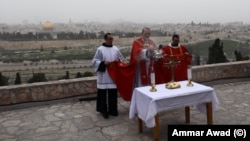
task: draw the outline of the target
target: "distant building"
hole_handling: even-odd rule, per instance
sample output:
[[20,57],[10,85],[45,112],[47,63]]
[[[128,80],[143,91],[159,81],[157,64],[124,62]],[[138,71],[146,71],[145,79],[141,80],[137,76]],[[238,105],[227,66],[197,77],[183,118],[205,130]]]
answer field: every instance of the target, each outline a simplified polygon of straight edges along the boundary
[[42,26],[43,30],[49,32],[53,31],[54,27],[52,23],[50,21],[46,21],[46,22],[42,24]]
[[57,32],[56,34],[55,29],[53,23],[49,21],[47,21],[42,24],[42,29],[41,33],[49,33],[52,37],[53,39],[57,39]]

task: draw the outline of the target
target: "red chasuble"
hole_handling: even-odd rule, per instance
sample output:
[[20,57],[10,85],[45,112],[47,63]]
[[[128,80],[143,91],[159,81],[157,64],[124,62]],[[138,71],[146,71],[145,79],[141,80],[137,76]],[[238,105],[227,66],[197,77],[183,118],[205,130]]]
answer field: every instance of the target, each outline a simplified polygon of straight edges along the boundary
[[145,85],[149,84],[150,80],[149,82],[149,77],[147,73],[146,62],[145,60],[139,60],[139,56],[141,51],[146,47],[150,47],[148,46],[152,45],[156,47],[153,41],[149,39],[148,38],[148,43],[146,44],[144,44],[144,42],[142,38],[139,38],[135,40],[132,45],[132,50],[130,56],[130,64],[138,64],[139,62],[141,69],[140,67],[141,73],[140,71],[141,76],[141,80],[138,81],[141,81],[143,85]]
[[[188,65],[190,65],[192,60],[192,56],[189,53],[185,46],[181,45],[180,45],[177,47],[172,47],[169,45],[167,45],[162,48],[163,51],[163,55],[166,55],[163,59],[165,63],[167,63],[171,61],[171,57],[169,56],[173,55],[173,61],[178,62],[176,61],[180,61],[180,64],[176,64],[174,67],[174,81],[178,81],[187,80],[187,71]],[[171,67],[169,66],[170,67],[165,66],[164,71],[168,77],[165,78],[167,78],[167,82],[171,81]]]
[[[137,38],[133,43],[132,49],[130,57],[130,63],[128,64],[121,62],[114,62],[110,64],[107,66],[108,70],[109,73],[111,77],[115,82],[117,86],[118,92],[119,92],[121,97],[126,101],[130,101],[132,96],[134,85],[134,79],[136,70],[136,66],[139,62],[140,64],[141,68],[141,72],[142,84],[150,84],[149,74],[147,74],[146,65],[146,64],[145,60],[141,60],[139,61],[139,57],[140,53],[144,47],[145,46],[143,42],[142,38]],[[154,61],[155,78],[156,84],[166,82],[166,78],[162,76],[166,74],[162,71],[163,66],[163,62],[161,61]],[[149,40],[149,45],[155,43],[151,40]]]

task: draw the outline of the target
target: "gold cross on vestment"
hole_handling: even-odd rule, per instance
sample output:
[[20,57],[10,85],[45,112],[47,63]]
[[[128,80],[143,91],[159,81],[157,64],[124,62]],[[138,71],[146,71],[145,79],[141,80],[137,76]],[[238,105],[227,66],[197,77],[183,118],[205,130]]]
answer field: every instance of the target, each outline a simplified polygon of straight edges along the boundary
[[181,87],[180,86],[176,81],[175,83],[174,76],[175,73],[174,72],[174,67],[182,62],[180,61],[174,61],[174,57],[172,54],[170,57],[170,62],[166,63],[164,63],[164,66],[171,67],[171,81],[166,84],[166,88],[172,89],[177,88]]

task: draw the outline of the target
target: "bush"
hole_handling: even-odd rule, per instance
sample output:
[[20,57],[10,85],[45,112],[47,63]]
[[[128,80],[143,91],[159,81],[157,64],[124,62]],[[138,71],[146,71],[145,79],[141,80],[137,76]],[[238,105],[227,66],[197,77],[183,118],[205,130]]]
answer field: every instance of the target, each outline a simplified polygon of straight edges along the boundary
[[78,71],[75,78],[79,78],[83,77],[81,73],[79,72]]
[[83,72],[85,73],[81,76],[84,77],[94,76],[94,74],[92,72],[86,71],[88,72]]
[[29,82],[27,83],[41,82],[46,82],[47,80],[44,73],[33,73],[33,77],[27,81]]
[[6,86],[10,84],[8,82],[9,78],[7,77],[2,75],[1,71],[0,74],[0,86]]
[[66,75],[61,78],[58,79],[70,79],[69,71],[66,71]]

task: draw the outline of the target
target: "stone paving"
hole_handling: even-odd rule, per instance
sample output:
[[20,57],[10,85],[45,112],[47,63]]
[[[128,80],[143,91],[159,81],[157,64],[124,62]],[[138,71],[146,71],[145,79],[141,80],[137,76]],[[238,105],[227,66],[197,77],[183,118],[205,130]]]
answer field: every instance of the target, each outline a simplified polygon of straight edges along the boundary
[[[0,141],[153,141],[153,130],[144,126],[144,130],[143,133],[138,133],[137,122],[136,118],[132,120],[128,118],[129,111],[129,102],[123,101],[120,97],[118,106],[119,114],[118,118],[110,116],[109,119],[104,119],[100,114],[95,111],[95,107],[96,101],[94,100],[78,102],[79,98],[75,97],[75,98],[54,101],[35,103],[31,103],[8,106],[0,106]],[[215,90],[220,103],[218,111],[215,111],[213,116],[214,124],[250,124],[250,80],[247,81],[217,84],[213,83],[214,84],[205,83],[203,84],[212,86]],[[160,131],[160,139],[163,141],[167,141],[167,124],[185,124],[184,108],[180,108],[159,113]],[[191,108],[190,124],[206,124],[206,115],[202,114],[195,107]]]

